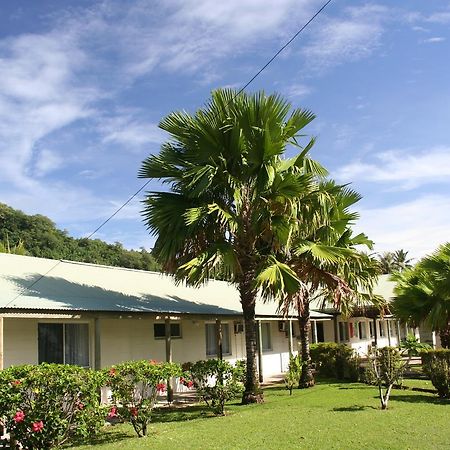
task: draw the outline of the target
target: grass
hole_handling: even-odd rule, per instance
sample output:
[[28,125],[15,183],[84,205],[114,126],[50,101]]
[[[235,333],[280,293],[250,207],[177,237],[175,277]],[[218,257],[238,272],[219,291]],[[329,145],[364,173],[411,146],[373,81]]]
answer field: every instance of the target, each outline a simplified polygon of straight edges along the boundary
[[265,403],[261,405],[242,406],[235,404],[228,405],[228,414],[224,417],[212,417],[201,405],[175,410],[157,411],[148,437],[140,439],[134,437],[131,427],[125,424],[109,427],[94,445],[76,447],[80,450],[95,449],[121,449],[125,450],[138,449],[278,449],[282,448],[305,449],[349,449],[354,447],[368,449],[448,449],[450,440],[450,402],[441,400],[430,394],[412,391],[396,390],[392,393],[388,411],[380,411],[376,388],[357,383],[321,383],[309,390],[294,390],[292,397],[283,387],[272,387],[265,390]]

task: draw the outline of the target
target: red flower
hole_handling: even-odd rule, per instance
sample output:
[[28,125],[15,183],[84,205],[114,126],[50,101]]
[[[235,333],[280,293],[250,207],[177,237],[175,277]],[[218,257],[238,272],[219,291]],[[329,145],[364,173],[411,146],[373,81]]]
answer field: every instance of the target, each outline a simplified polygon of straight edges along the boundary
[[107,415],[108,418],[113,418],[117,416],[118,411],[116,406],[113,406],[110,410]]
[[156,386],[157,391],[162,393],[163,392],[166,390],[166,385],[163,383],[158,383]]
[[116,374],[116,370],[115,368],[111,368],[109,371],[109,376],[115,376]]
[[23,421],[25,417],[25,415],[23,411],[19,410],[20,411],[17,411],[13,419],[16,423],[19,423]]
[[188,388],[192,388],[194,386],[194,382],[191,380],[189,381],[188,381],[186,385]]
[[156,360],[152,359],[148,361],[150,362],[149,363],[152,365],[157,365],[158,363]]
[[21,382],[20,380],[13,380],[15,381],[11,381],[11,384],[14,386],[18,386],[22,383]]
[[32,425],[32,431],[35,432],[41,432],[43,430],[44,426],[43,421],[37,421],[39,422],[34,422]]
[[131,406],[130,411],[131,416],[136,417],[137,417],[138,413],[138,409],[136,407],[132,407]]
[[84,404],[80,401],[78,400],[76,403],[77,408],[80,410],[84,409]]

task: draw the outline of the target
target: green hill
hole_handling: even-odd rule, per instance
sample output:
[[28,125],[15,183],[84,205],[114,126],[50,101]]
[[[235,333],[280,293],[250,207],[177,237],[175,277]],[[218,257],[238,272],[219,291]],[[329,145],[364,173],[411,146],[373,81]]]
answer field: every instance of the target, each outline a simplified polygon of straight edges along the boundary
[[121,243],[110,244],[98,239],[74,238],[68,235],[68,231],[58,229],[48,217],[41,215],[28,215],[7,205],[0,203],[0,251],[9,251],[39,257],[53,259],[62,259],[144,270],[159,271],[160,267],[151,253],[143,249],[138,251],[124,249]]

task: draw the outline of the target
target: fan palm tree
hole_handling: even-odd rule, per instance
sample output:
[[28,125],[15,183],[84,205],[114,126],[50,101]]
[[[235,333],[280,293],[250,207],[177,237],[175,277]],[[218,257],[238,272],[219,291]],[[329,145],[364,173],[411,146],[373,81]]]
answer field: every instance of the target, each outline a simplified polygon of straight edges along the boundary
[[324,174],[325,170],[308,156],[315,139],[310,140],[298,155],[290,159],[283,159],[287,146],[300,147],[298,141],[300,131],[315,118],[310,111],[298,109],[291,111],[290,104],[276,95],[237,93],[231,90],[214,91],[209,103],[193,115],[183,112],[169,114],[159,125],[170,134],[170,140],[163,145],[159,154],[148,157],[143,163],[139,173],[140,177],[160,179],[170,187],[168,192],[147,192],[143,214],[144,220],[156,240],[153,252],[165,270],[190,284],[197,286],[219,273],[238,288],[244,316],[247,365],[245,389],[243,403],[262,401],[256,369],[256,351],[257,347],[255,309],[258,287],[256,280],[263,272],[268,284],[277,284],[280,295],[288,295],[299,290],[300,282],[293,270],[276,258],[277,252],[289,245],[292,228],[298,216],[298,205],[320,204],[320,199],[326,196],[318,188],[315,174]]
[[393,266],[396,271],[400,271],[400,272],[408,268],[412,268],[412,259],[408,257],[408,251],[406,251],[402,249],[398,250],[397,250],[393,253],[392,254]]
[[398,318],[415,327],[424,322],[440,335],[441,343],[444,348],[450,348],[450,243],[445,243],[435,253],[422,259],[415,267],[396,274],[391,278],[398,283],[394,289],[395,297],[392,303],[392,310]]
[[298,292],[281,300],[281,308],[287,315],[293,307],[298,313],[303,368],[299,386],[305,388],[315,385],[311,365],[309,335],[311,327],[310,310],[310,303],[320,297],[323,307],[328,303],[345,314],[349,314],[354,307],[375,304],[380,307],[382,302],[380,298],[372,295],[372,288],[379,275],[379,262],[359,249],[363,246],[372,249],[372,243],[364,234],[352,235],[351,224],[359,217],[348,209],[362,198],[355,191],[329,181],[322,184],[322,189],[329,193],[328,210],[323,216],[327,218],[314,227],[314,221],[308,221],[313,227],[299,227],[295,230],[290,251],[285,262],[291,267],[301,282],[301,287]]

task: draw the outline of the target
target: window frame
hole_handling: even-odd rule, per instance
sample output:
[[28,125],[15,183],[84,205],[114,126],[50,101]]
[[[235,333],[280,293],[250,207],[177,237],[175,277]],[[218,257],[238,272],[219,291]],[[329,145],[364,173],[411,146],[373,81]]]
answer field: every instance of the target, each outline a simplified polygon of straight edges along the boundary
[[[154,322],[153,325],[153,338],[156,340],[164,340],[165,338],[165,323],[163,322]],[[183,337],[181,322],[171,322],[170,324],[171,334],[170,338],[173,339],[182,339]],[[156,335],[156,331],[155,327],[161,325],[164,327],[164,334],[159,336]],[[173,326],[178,326],[179,330],[179,334],[174,336],[173,331]]]
[[[273,343],[272,338],[271,323],[269,322],[262,322],[261,320],[261,333],[262,353],[268,353],[273,351]],[[264,348],[263,329],[264,328],[265,328],[267,332],[269,347]]]
[[[232,346],[230,328],[230,322],[221,322],[222,330],[222,356],[232,356]],[[216,322],[205,322],[205,350],[206,358],[217,358],[218,354],[217,343],[215,338],[214,342],[215,352],[213,353],[208,353],[208,328],[214,330],[214,337],[216,333]],[[223,328],[225,325],[228,329],[227,337],[229,352],[224,351],[224,347],[223,342],[224,342],[223,335]]]
[[67,339],[66,336],[66,326],[69,325],[85,326],[87,333],[87,365],[83,365],[78,363],[74,364],[84,368],[92,368],[92,359],[91,354],[92,350],[91,333],[91,325],[89,321],[77,321],[39,320],[37,323],[37,358],[38,364],[45,363],[46,361],[41,360],[40,351],[40,333],[39,329],[41,325],[58,325],[62,327],[61,339],[62,351],[62,361],[55,364],[70,364],[66,362]]

